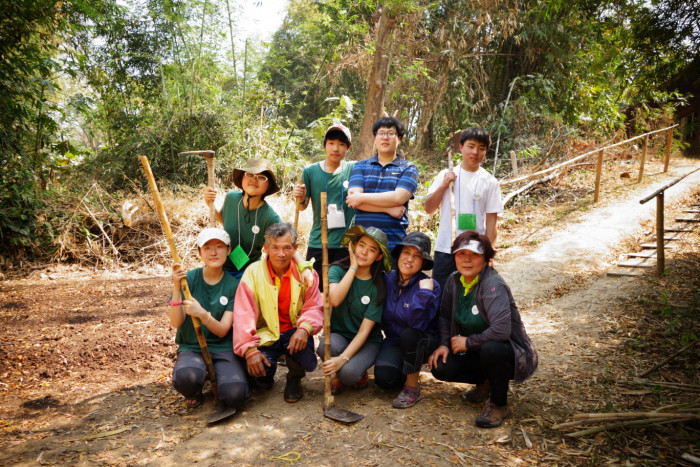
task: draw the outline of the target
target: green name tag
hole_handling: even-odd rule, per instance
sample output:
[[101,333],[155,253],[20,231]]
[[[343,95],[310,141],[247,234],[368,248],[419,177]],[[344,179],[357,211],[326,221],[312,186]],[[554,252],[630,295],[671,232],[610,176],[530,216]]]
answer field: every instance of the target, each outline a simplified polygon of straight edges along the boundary
[[248,255],[245,252],[239,244],[230,254],[229,257],[238,270],[241,270],[250,259]]
[[458,219],[458,230],[476,230],[476,214],[459,214]]

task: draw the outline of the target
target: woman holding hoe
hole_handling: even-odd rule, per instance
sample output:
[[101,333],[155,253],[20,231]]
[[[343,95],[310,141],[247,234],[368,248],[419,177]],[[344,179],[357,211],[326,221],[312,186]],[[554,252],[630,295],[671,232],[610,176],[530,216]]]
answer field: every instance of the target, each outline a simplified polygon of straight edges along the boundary
[[[225,196],[223,206],[216,212],[216,216],[232,240],[232,249],[224,265],[224,271],[240,279],[248,266],[260,258],[264,241],[264,233],[269,226],[283,221],[270,205],[265,202],[265,198],[279,191],[272,165],[267,159],[254,158],[248,160],[242,168],[234,169],[233,176],[234,184],[243,191],[229,191]],[[305,263],[297,252],[294,258],[297,264],[301,264],[303,282],[308,286],[313,283],[313,275],[309,269],[313,266]],[[217,194],[215,188],[207,187],[204,192],[204,200],[208,204],[215,202]]]
[[431,243],[428,236],[420,232],[410,232],[392,251],[392,255],[399,269],[391,271],[386,277],[387,298],[382,317],[382,325],[385,337],[375,363],[375,384],[384,389],[402,389],[393,401],[393,407],[400,408],[411,407],[421,400],[419,377],[421,367],[438,345],[438,306],[441,292],[438,283],[422,271],[433,269],[433,260],[430,255]]
[[[171,326],[177,329],[176,342],[179,346],[172,378],[174,388],[185,397],[188,409],[199,407],[203,402],[202,388],[206,379],[206,367],[192,321],[192,316],[201,319],[202,329],[213,361],[220,400],[228,407],[240,407],[249,396],[249,389],[246,374],[242,360],[233,354],[232,339],[232,312],[234,300],[239,280],[223,272],[223,265],[231,249],[229,235],[221,228],[205,228],[198,236],[197,241],[198,251],[205,266],[189,271],[183,270],[180,264],[174,264],[172,268],[173,290],[170,302],[169,317]],[[181,280],[186,278],[193,300],[183,300]]]
[[[369,379],[367,371],[374,363],[382,341],[380,327],[383,305],[386,295],[383,272],[391,271],[387,237],[381,230],[373,227],[354,226],[346,231],[340,243],[348,248],[349,257],[332,264],[329,270],[329,289],[330,303],[333,308],[331,316],[331,358],[322,363],[324,374],[333,376],[331,380],[331,392],[338,395],[345,385],[357,389],[367,387]],[[317,352],[323,360],[324,340],[320,341]]]
[[431,355],[428,362],[434,377],[440,380],[476,384],[475,388],[465,393],[463,397],[472,404],[486,402],[482,414],[475,419],[478,427],[491,428],[499,426],[510,414],[507,402],[509,381],[522,382],[535,372],[538,362],[537,352],[526,332],[509,287],[496,271],[488,265],[495,253],[487,236],[471,231],[465,231],[457,237],[452,246],[452,254],[457,270],[448,277],[440,304],[439,323],[440,346]]

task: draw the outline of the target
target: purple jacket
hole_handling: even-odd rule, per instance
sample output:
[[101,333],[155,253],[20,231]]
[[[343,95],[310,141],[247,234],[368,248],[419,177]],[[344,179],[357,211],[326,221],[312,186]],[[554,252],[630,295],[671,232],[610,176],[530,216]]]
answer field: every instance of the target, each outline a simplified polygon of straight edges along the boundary
[[385,334],[385,343],[398,346],[401,333],[405,328],[411,328],[430,333],[437,338],[438,334],[438,312],[440,293],[440,285],[433,279],[433,290],[420,289],[419,281],[430,277],[421,271],[410,279],[408,283],[399,293],[398,278],[398,271],[394,270],[385,276],[387,296],[382,317],[382,328]]

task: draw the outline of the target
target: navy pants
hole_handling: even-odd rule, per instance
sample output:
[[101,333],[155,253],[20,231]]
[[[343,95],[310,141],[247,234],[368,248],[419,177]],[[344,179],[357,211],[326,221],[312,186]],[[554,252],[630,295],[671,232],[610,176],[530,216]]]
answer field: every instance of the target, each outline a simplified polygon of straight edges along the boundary
[[377,357],[374,370],[375,384],[384,389],[395,389],[400,388],[404,385],[407,375],[419,372],[422,366],[437,347],[437,339],[429,333],[406,327],[401,333],[399,345],[384,342]]
[[305,349],[294,354],[290,354],[288,348],[290,339],[297,330],[297,328],[293,328],[281,334],[277,342],[269,346],[264,346],[258,348],[270,363],[270,367],[265,367],[266,376],[255,379],[264,385],[268,385],[272,383],[277,369],[277,362],[283,354],[285,358],[288,371],[288,377],[304,377],[307,371],[313,371],[317,365],[317,359],[314,350],[314,342],[311,336],[308,337],[307,345]]
[[483,384],[487,378],[491,386],[491,401],[498,406],[507,406],[507,396],[509,380],[513,379],[514,371],[514,353],[510,342],[494,341],[487,341],[478,349],[469,350],[463,355],[456,355],[450,352],[445,363],[439,358],[436,368],[431,371],[436,379],[444,381],[477,384]]

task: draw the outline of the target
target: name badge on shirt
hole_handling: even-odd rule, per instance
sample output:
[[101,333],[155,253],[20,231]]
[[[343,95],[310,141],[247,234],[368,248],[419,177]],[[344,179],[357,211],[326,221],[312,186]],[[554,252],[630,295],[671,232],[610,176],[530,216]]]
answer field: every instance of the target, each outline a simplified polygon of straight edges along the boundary
[[238,270],[241,270],[250,259],[241,246],[237,245],[235,249],[230,253],[229,257]]
[[328,204],[327,222],[328,228],[331,229],[345,228],[346,227],[344,214],[343,210],[338,210],[336,204]]
[[476,214],[468,214],[462,213],[464,214],[459,214],[458,219],[458,230],[476,230]]

